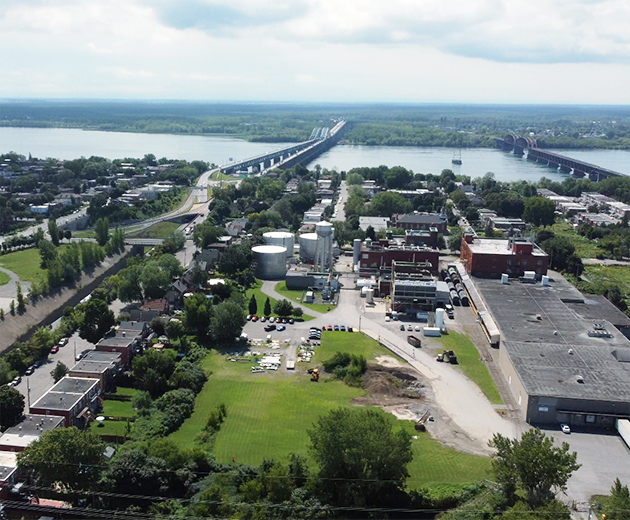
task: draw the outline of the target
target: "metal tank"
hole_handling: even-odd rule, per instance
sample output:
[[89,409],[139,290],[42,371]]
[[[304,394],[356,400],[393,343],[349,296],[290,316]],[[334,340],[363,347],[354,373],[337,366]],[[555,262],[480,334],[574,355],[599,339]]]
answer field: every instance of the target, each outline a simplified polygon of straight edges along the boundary
[[354,239],[353,246],[353,265],[355,266],[359,263],[360,259],[361,249],[362,244],[360,239]]
[[299,240],[299,254],[302,261],[306,263],[314,263],[317,246],[317,242],[318,236],[316,233],[305,233],[300,235]]
[[287,251],[285,247],[273,245],[261,245],[252,248],[254,259],[256,263],[255,276],[264,280],[268,280],[284,278],[287,270],[286,265],[286,259]]
[[332,247],[333,241],[334,229],[332,224],[326,221],[322,221],[315,224],[317,238],[317,245],[315,259],[315,268],[323,271],[332,267],[333,259]]
[[285,247],[287,251],[287,257],[292,257],[294,250],[294,236],[292,233],[283,231],[271,231],[263,234],[263,239],[266,245],[274,245],[278,246]]

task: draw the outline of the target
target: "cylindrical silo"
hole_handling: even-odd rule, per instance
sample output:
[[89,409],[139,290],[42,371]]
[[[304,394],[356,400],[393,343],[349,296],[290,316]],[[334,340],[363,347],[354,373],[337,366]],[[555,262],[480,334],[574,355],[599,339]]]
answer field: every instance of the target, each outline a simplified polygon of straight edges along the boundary
[[263,239],[266,245],[274,245],[278,246],[285,247],[287,251],[287,257],[293,256],[294,244],[294,237],[292,233],[283,231],[271,231],[263,234]]
[[306,263],[314,263],[317,246],[318,235],[315,233],[305,233],[300,235],[299,240],[299,254],[302,261]]
[[443,329],[444,323],[444,309],[440,308],[437,308],[435,312],[435,327],[440,329],[441,330]]
[[252,250],[256,264],[255,277],[262,279],[277,279],[284,278],[287,270],[286,265],[286,256],[287,252],[285,247],[273,245],[254,246]]
[[361,250],[361,246],[362,244],[360,239],[355,239],[353,243],[353,265],[357,265],[359,263]]

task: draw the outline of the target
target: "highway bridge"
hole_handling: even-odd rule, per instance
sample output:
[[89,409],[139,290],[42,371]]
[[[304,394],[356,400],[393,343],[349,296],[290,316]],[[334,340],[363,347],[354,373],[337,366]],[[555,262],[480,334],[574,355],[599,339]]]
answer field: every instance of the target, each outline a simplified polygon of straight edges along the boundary
[[298,164],[306,164],[337,144],[347,126],[347,121],[339,121],[332,130],[320,128],[314,129],[309,140],[277,150],[219,167],[220,171],[225,174],[231,174],[257,167],[260,172],[273,168],[287,169]]
[[503,138],[494,138],[498,147],[507,152],[511,152],[522,157],[527,151],[527,160],[534,161],[547,165],[553,169],[568,173],[577,178],[582,178],[588,175],[591,180],[596,182],[611,177],[624,177],[624,174],[553,152],[547,151],[539,148],[536,139],[529,137],[523,137],[515,133],[511,133]]

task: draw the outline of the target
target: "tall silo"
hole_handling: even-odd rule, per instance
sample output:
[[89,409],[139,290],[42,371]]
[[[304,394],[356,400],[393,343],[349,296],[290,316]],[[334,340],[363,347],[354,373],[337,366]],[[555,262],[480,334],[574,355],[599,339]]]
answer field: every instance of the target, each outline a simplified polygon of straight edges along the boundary
[[287,252],[285,247],[272,245],[253,246],[252,250],[256,264],[255,277],[266,280],[280,279],[285,277],[287,269],[286,266],[286,256]]
[[316,254],[318,235],[315,233],[305,233],[300,235],[299,240],[299,251],[300,259],[305,263],[314,263]]
[[292,233],[284,231],[271,231],[263,234],[263,239],[266,245],[274,245],[278,246],[285,247],[287,251],[287,257],[292,257],[294,250],[294,236]]
[[354,239],[353,246],[353,266],[355,266],[359,263],[360,259],[361,249],[362,244],[361,240],[357,238],[358,239]]
[[317,244],[315,259],[315,269],[322,271],[332,268],[333,259],[332,248],[334,230],[332,224],[325,221],[321,221],[316,224]]

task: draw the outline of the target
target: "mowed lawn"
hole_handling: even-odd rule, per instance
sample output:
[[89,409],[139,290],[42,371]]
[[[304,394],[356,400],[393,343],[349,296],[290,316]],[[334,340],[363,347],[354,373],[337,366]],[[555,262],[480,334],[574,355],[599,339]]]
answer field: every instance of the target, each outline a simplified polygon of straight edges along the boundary
[[41,268],[41,257],[37,248],[32,248],[9,253],[0,257],[0,266],[12,271],[22,280],[32,282],[42,279],[46,271]]
[[[203,362],[204,370],[213,372],[197,399],[194,414],[170,438],[181,447],[191,446],[205,425],[210,410],[223,403],[227,406],[227,417],[215,439],[214,453],[218,461],[230,464],[233,456],[237,463],[258,465],[265,459],[285,460],[292,451],[307,456],[310,443],[308,432],[322,415],[339,406],[348,406],[352,399],[364,394],[363,390],[326,377],[314,384],[300,365],[294,373],[287,372],[251,374],[249,363],[228,362],[226,357],[213,351]],[[486,477],[490,466],[490,459],[457,452],[440,444],[426,433],[417,435],[411,421],[400,421],[388,414],[396,428],[405,428],[419,439],[412,440],[414,459],[409,468],[411,475],[409,486],[414,488],[433,483],[467,484]],[[316,355],[316,359],[329,357],[339,350],[362,354],[371,359],[390,352],[376,342],[358,333],[333,333],[324,336],[322,345]]]
[[[264,316],[264,305],[267,298],[269,298],[272,311],[272,315],[276,316],[273,310],[277,299],[269,297],[261,291],[262,283],[260,280],[256,280],[256,282],[254,286],[246,291],[246,298],[247,304],[254,294],[257,302],[257,316]],[[314,317],[303,313],[302,320],[305,321],[309,321],[314,319]],[[288,297],[287,300],[292,301]]]
[[[293,303],[297,302],[308,308],[320,313],[324,313],[328,311],[329,306],[322,304],[311,304],[302,302],[303,291],[295,290],[291,290],[287,289],[285,280],[275,285],[275,291],[285,296],[285,298]],[[332,305],[331,309],[335,307]]]
[[159,222],[141,231],[137,231],[129,234],[129,237],[138,238],[161,238],[163,239],[168,237],[179,228],[180,224],[172,222]]
[[478,351],[474,345],[467,336],[456,332],[449,332],[449,334],[441,336],[440,341],[443,346],[443,350],[453,350],[457,357],[458,365],[467,377],[477,384],[481,390],[491,403],[496,404],[502,404],[502,400],[489,372],[487,367],[482,360]]
[[0,271],[0,286],[5,285],[11,280],[10,276],[6,273],[2,271]]

